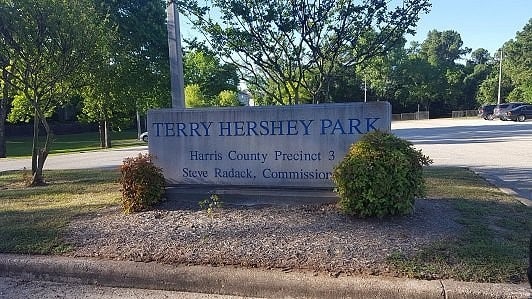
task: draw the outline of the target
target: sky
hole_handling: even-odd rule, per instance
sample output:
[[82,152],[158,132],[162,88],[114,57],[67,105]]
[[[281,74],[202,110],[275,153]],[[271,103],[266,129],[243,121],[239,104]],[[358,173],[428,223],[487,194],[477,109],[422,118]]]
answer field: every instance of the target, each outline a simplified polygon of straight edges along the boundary
[[521,31],[532,17],[532,0],[433,0],[431,11],[427,14],[422,15],[418,24],[415,36],[406,36],[408,41],[417,41],[422,42],[427,36],[428,31],[435,29],[439,31],[450,30],[458,31],[462,39],[464,47],[468,47],[474,50],[480,48],[486,49],[493,55],[508,40],[515,38],[517,31]]

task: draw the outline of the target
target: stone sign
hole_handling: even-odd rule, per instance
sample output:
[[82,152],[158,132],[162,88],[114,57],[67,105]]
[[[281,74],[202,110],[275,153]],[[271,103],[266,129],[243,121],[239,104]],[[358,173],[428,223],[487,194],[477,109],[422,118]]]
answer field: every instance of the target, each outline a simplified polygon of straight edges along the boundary
[[208,109],[170,109],[150,110],[148,114],[149,149],[156,165],[162,168],[167,182],[171,184],[197,184],[265,186],[332,187],[331,174],[333,167],[342,160],[350,145],[366,133],[377,130],[389,132],[391,128],[391,105],[387,102],[281,106],[216,108]]

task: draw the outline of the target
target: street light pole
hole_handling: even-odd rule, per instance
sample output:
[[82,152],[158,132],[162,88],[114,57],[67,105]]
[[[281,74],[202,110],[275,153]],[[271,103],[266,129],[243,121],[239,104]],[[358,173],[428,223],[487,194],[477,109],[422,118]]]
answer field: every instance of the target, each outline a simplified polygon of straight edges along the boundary
[[167,19],[168,41],[169,50],[170,70],[171,90],[172,104],[172,108],[185,108],[184,86],[183,65],[183,59],[181,43],[179,13],[178,14],[174,0],[169,0],[167,3]]
[[501,89],[502,73],[502,69],[503,51],[501,47],[500,54],[500,59],[499,74],[498,91],[498,96],[497,103],[498,105],[501,104]]

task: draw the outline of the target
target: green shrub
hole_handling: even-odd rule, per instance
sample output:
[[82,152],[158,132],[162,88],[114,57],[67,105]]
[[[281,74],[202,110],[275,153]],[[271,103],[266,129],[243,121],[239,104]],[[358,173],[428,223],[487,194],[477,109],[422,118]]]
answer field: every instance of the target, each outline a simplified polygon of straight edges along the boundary
[[213,193],[211,194],[210,194],[209,198],[199,201],[199,205],[202,210],[205,210],[210,217],[213,218],[216,211],[222,208],[223,204],[223,202],[217,194]]
[[428,165],[433,162],[418,150],[414,149],[411,143],[392,134],[377,131],[366,134],[358,141],[352,145],[344,158],[333,170],[333,180],[336,185],[336,191],[340,198],[338,203],[341,210],[347,214],[365,217],[372,216],[382,217],[388,215],[404,215],[412,212],[415,198],[424,196],[425,192],[424,180],[422,171],[424,165]]
[[127,214],[142,211],[147,209],[159,202],[164,192],[165,181],[161,169],[155,166],[151,160],[151,156],[139,154],[137,158],[126,158],[121,167],[121,175],[120,182],[122,185],[122,199],[123,211]]

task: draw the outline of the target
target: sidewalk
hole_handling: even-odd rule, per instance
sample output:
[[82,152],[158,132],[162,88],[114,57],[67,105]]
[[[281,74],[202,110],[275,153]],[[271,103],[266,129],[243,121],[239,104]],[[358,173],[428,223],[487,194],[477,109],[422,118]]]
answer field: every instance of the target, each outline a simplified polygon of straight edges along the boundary
[[43,256],[0,254],[0,276],[46,280],[69,283],[92,284],[104,286],[169,290],[270,298],[530,298],[532,294],[528,285],[472,283],[443,280],[428,281],[374,276],[346,276],[332,277],[310,273],[294,272],[286,273],[280,270],[269,270],[228,267],[193,266],[176,266],[153,263],[142,263],[126,261],[115,261],[55,256]]

